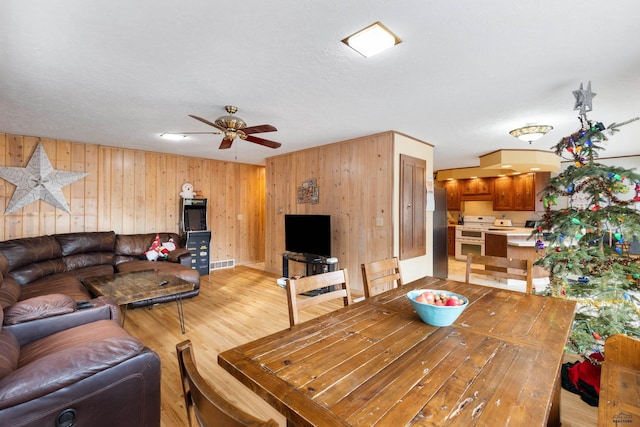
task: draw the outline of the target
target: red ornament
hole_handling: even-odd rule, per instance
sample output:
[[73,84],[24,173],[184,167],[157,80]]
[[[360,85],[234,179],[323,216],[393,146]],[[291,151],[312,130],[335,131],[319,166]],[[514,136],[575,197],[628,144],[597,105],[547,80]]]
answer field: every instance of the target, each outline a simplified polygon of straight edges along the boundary
[[593,336],[596,340],[600,340],[601,338],[601,337],[597,332],[593,332],[592,336],[593,334]]
[[563,250],[559,247],[557,247],[555,248],[556,252],[560,252]]

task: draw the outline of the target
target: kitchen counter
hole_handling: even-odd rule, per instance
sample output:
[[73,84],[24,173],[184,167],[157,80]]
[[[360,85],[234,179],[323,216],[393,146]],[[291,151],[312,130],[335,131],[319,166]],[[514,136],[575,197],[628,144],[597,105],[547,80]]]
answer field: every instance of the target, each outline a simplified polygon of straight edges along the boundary
[[[491,234],[502,237],[492,239],[494,246],[493,250],[498,250],[501,254],[496,254],[496,256],[504,256],[505,252],[507,257],[521,259],[530,259],[534,261],[544,254],[544,249],[540,250],[535,249],[537,240],[535,237],[530,238],[531,234],[535,229],[520,227],[506,227],[502,230],[491,230],[484,232],[488,235]],[[538,266],[533,266],[533,276],[534,286],[541,289],[548,285],[549,280],[548,278],[549,274],[542,268]],[[549,242],[544,241],[544,244],[546,248]],[[506,242],[506,249],[504,246]],[[501,250],[499,241],[501,244]]]
[[510,237],[521,237],[528,238],[535,229],[530,228],[520,227],[496,227],[488,230],[484,233],[490,234],[505,235],[509,238]]
[[[507,245],[511,246],[524,247],[535,247],[537,239],[533,238],[530,239],[531,233],[535,230],[531,228],[517,227],[506,227],[503,229],[497,229],[499,230],[492,229],[486,232],[486,234],[492,234],[499,235],[507,237]],[[549,242],[544,242],[545,246]]]

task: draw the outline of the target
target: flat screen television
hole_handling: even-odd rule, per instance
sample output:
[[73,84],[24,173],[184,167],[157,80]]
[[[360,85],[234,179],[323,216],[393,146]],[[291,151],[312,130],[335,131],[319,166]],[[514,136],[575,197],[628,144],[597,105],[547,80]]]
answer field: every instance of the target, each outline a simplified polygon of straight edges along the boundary
[[285,250],[289,252],[329,257],[331,256],[331,234],[330,215],[285,214]]

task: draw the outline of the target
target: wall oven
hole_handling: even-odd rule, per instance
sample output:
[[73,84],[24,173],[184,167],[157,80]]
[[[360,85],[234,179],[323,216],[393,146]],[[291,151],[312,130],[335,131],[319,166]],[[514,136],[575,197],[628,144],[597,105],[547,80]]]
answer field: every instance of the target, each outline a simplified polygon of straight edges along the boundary
[[456,226],[455,253],[455,259],[461,261],[465,261],[468,254],[481,255],[485,255],[485,231],[495,222],[495,217],[474,216],[464,218],[464,225]]
[[476,255],[485,255],[485,249],[484,232],[480,231],[478,233],[483,235],[482,239],[470,239],[463,237],[456,237],[455,252],[455,260],[465,261],[469,253]]

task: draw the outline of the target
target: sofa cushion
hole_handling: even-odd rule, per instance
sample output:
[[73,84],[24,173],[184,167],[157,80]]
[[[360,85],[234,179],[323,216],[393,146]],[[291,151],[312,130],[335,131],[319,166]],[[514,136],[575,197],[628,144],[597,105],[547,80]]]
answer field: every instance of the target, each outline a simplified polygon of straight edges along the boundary
[[0,273],[4,276],[6,276],[9,270],[9,264],[7,259],[0,251]]
[[87,278],[100,276],[113,274],[115,270],[114,266],[110,264],[103,264],[99,265],[95,265],[81,268],[69,271],[64,275],[75,278],[83,282]]
[[66,387],[83,379],[114,366],[139,354],[144,348],[140,341],[130,335],[113,320],[99,320],[53,334],[22,347],[17,369],[0,381],[0,407],[14,406]]
[[115,246],[116,234],[112,231],[107,232],[85,232],[58,234],[54,235],[60,246],[62,254],[65,257],[76,254],[82,254],[94,252],[106,252],[113,253]]
[[116,238],[115,254],[120,255],[134,257],[138,257],[148,250],[155,238],[155,233],[151,234],[138,234],[128,235],[118,234]]
[[0,242],[0,252],[4,255],[8,262],[9,266],[9,270],[15,270],[25,265],[42,261],[60,258],[62,254],[59,244],[53,236],[43,236],[39,237],[33,237],[10,240]]
[[14,304],[19,300],[21,293],[21,286],[13,278],[9,277],[4,277],[0,284],[0,307],[4,308]]
[[6,330],[0,330],[0,380],[16,370],[18,363],[20,352],[19,343],[13,334]]
[[88,300],[91,296],[89,292],[78,279],[66,274],[58,274],[56,275],[47,277],[26,285],[22,285],[20,300],[24,300],[39,296],[46,295],[54,293],[67,295],[71,297],[76,301]]
[[116,237],[115,253],[116,257],[115,263],[118,264],[138,259],[149,249],[155,239],[156,235],[160,236],[161,243],[168,242],[171,238],[179,249],[182,245],[181,237],[174,233],[148,233],[146,234],[134,234],[130,235],[118,234]]
[[70,296],[61,294],[52,294],[36,297],[22,301],[4,309],[4,319],[3,323],[6,325],[11,325],[29,321],[39,319],[70,313],[76,310],[76,302]]
[[56,259],[46,260],[29,264],[13,270],[7,274],[12,277],[21,285],[27,284],[47,276],[65,272],[67,268],[61,257]]
[[105,265],[114,266],[114,256],[113,252],[93,252],[91,253],[76,254],[64,257],[63,261],[68,271],[70,271],[98,265]]

